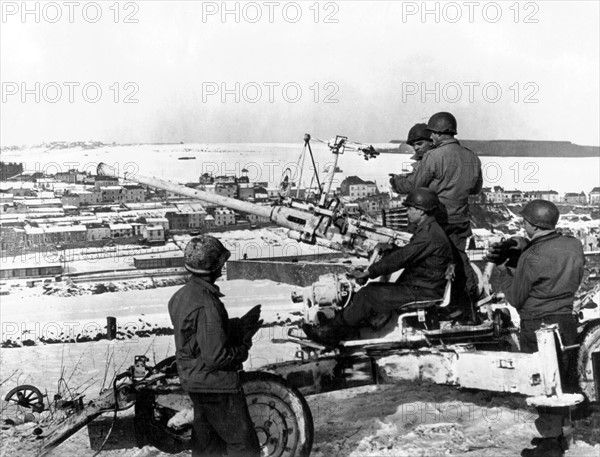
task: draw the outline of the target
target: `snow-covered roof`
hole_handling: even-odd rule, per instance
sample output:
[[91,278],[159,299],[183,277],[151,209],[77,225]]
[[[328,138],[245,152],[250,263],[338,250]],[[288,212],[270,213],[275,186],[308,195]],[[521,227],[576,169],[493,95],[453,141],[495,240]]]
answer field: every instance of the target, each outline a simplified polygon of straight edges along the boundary
[[132,229],[132,226],[129,224],[122,223],[118,223],[114,224],[110,223],[109,226],[110,230],[127,230]]
[[78,226],[57,226],[49,227],[45,229],[44,230],[45,233],[55,233],[76,232],[84,232],[88,229],[86,227],[81,225],[76,225]]

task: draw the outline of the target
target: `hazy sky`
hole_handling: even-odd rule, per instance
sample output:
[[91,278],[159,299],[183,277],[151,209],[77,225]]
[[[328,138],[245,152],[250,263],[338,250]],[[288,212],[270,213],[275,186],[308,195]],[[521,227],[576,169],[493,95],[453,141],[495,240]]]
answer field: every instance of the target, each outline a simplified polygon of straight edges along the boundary
[[356,141],[378,142],[405,138],[409,127],[438,111],[452,111],[459,120],[459,138],[494,139],[566,140],[585,145],[599,145],[599,42],[599,1],[475,2],[252,2],[139,1],[135,2],[27,2],[30,13],[23,15],[22,2],[3,2],[0,38],[0,74],[2,82],[1,145],[38,143],[42,141],[92,139],[108,142],[298,142],[306,131],[325,139],[341,133]]

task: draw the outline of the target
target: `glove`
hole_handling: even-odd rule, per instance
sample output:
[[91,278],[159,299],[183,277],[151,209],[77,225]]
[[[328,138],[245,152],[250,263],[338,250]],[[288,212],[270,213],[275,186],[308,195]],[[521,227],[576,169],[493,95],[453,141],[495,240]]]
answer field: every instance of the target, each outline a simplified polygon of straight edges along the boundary
[[261,310],[261,305],[259,304],[254,307],[250,310],[243,316],[240,319],[240,323],[243,331],[247,326],[252,326],[258,322],[260,318]]
[[259,331],[262,326],[264,322],[263,320],[257,320],[254,324],[243,327],[243,335],[242,340],[243,344],[246,348],[250,349],[253,343],[252,340],[255,334]]
[[527,243],[525,239],[518,237],[514,237],[505,241],[493,243],[489,246],[488,251],[484,259],[497,265],[503,265],[515,268],[522,250],[525,248]]

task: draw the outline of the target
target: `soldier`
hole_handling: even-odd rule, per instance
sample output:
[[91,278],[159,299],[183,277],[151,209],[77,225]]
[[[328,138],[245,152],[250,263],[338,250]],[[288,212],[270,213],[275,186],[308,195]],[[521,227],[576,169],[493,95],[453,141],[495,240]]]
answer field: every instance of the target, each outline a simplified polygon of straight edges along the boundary
[[[585,260],[581,243],[576,238],[563,235],[555,230],[559,217],[559,210],[553,203],[543,200],[533,200],[526,205],[521,213],[529,240],[519,237],[512,238],[503,243],[491,244],[487,258],[497,264],[502,274],[502,288],[509,303],[516,308],[521,320],[519,338],[521,352],[533,353],[538,351],[537,339],[535,333],[543,324],[558,324],[563,345],[575,345],[577,338],[577,321],[573,308],[575,294],[582,280]],[[535,449],[524,449],[520,455],[531,457],[540,456],[562,456],[567,446],[562,431],[562,417],[541,412],[538,427],[544,438],[539,441]],[[577,390],[577,374],[575,354],[570,351],[564,351],[559,359],[564,386],[567,391]]]
[[[577,320],[573,313],[574,298],[583,277],[585,260],[581,243],[574,237],[562,235],[555,230],[559,217],[559,210],[553,203],[543,200],[533,200],[526,205],[521,213],[524,220],[524,228],[531,241],[518,237],[511,238],[504,243],[495,243],[491,245],[488,254],[488,259],[497,263],[503,263],[498,267],[503,274],[502,287],[508,302],[517,309],[521,319],[520,343],[521,351],[530,353],[538,351],[535,333],[542,324],[558,324],[562,335],[563,344],[570,345],[575,343],[577,336]],[[518,255],[517,263],[507,261],[501,253],[507,246]]]
[[413,188],[414,175],[425,153],[432,147],[431,132],[427,130],[427,124],[421,123],[413,126],[409,131],[406,143],[412,147],[415,151],[411,159],[416,161],[413,164],[413,171],[410,173],[397,175],[392,174],[390,178],[390,183],[394,192],[406,194],[410,192]]
[[408,244],[400,248],[389,245],[377,246],[389,251],[382,259],[370,265],[366,271],[355,271],[351,273],[360,285],[372,279],[404,269],[396,283],[373,282],[358,291],[350,303],[341,314],[325,325],[314,327],[306,324],[302,327],[309,338],[328,347],[334,347],[342,340],[355,337],[357,328],[374,314],[389,313],[407,303],[424,300],[434,300],[443,298],[446,282],[446,271],[453,260],[452,247],[448,238],[436,221],[433,215],[439,204],[439,200],[433,192],[424,188],[418,188],[410,193],[402,204],[408,208],[409,221],[416,226],[416,231]]
[[207,235],[202,235],[191,240],[185,248],[185,268],[192,274],[187,283],[173,295],[168,306],[170,316],[174,329],[178,373],[182,387],[191,397],[194,408],[194,417],[192,437],[192,457],[221,455],[236,456],[260,456],[259,442],[249,415],[239,376],[243,362],[247,359],[253,336],[261,326],[260,306],[255,307],[240,319],[231,319],[219,297],[223,297],[215,283],[221,275],[222,269],[230,254],[218,239]]
[[481,191],[483,180],[480,160],[474,152],[460,145],[459,141],[453,137],[457,134],[457,121],[451,113],[441,112],[433,115],[428,121],[427,128],[431,133],[433,147],[424,156],[412,180],[413,188],[426,187],[433,191],[439,197],[444,214],[438,218],[441,226],[458,250],[463,263],[468,292],[472,301],[477,302],[479,293],[477,276],[471,266],[466,252],[467,240],[472,234],[468,201],[469,195],[476,195]]

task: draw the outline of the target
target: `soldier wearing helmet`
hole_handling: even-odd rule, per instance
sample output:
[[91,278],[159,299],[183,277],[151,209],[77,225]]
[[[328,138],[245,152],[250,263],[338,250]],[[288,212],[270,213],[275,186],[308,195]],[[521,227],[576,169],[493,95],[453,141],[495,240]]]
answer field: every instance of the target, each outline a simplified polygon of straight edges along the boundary
[[325,325],[315,327],[308,325],[303,326],[305,332],[311,339],[332,348],[341,340],[352,338],[356,335],[356,329],[366,322],[372,316],[384,313],[388,314],[407,303],[422,300],[434,300],[442,298],[446,284],[446,272],[453,260],[452,245],[433,215],[438,210],[439,200],[433,192],[425,188],[417,188],[409,194],[403,204],[408,207],[409,221],[417,228],[407,246],[399,247],[384,244],[377,247],[380,251],[386,251],[386,255],[378,261],[372,264],[364,271],[355,270],[352,274],[359,284],[365,284],[368,279],[374,279],[404,269],[396,283],[373,282],[360,289],[343,312]]
[[411,159],[416,161],[413,164],[413,170],[411,173],[399,174],[392,174],[390,178],[390,184],[395,192],[400,193],[407,193],[414,188],[413,187],[414,174],[418,167],[425,153],[432,147],[431,132],[427,128],[427,124],[422,123],[418,124],[415,124],[409,131],[406,143],[412,147],[415,151]]
[[177,366],[182,388],[190,395],[194,408],[194,417],[192,437],[192,456],[226,455],[233,456],[260,456],[260,448],[257,436],[250,418],[240,382],[242,363],[247,359],[253,336],[261,326],[259,305],[239,319],[230,319],[224,305],[219,298],[223,296],[215,282],[221,275],[222,269],[230,254],[220,241],[212,236],[204,235],[193,238],[187,245],[184,252],[185,268],[192,274],[185,286],[178,290],[169,301],[168,308],[174,330]]
[[491,244],[487,259],[501,264],[499,268],[503,272],[502,285],[508,302],[515,307],[521,317],[520,347],[522,352],[537,352],[537,343],[535,332],[543,323],[550,324],[557,323],[563,336],[563,345],[573,345],[577,337],[577,322],[573,313],[574,296],[583,278],[584,266],[584,258],[582,245],[576,238],[564,236],[555,230],[559,217],[559,210],[552,202],[541,200],[533,200],[526,205],[521,213],[529,240],[517,237],[511,239],[506,242],[510,250],[517,253],[511,262],[500,256],[504,246],[500,243]]
[[432,115],[427,124],[427,129],[430,133],[433,146],[425,155],[410,182],[404,182],[413,186],[409,187],[398,186],[397,191],[405,193],[417,187],[426,187],[432,190],[439,197],[443,212],[448,215],[438,221],[457,249],[462,260],[467,282],[467,288],[472,301],[476,303],[479,293],[477,277],[469,262],[466,250],[468,238],[472,235],[468,200],[470,195],[478,194],[481,190],[483,181],[482,177],[481,162],[476,154],[463,146],[454,137],[457,133],[457,119],[449,112],[440,112]]

